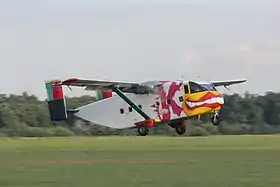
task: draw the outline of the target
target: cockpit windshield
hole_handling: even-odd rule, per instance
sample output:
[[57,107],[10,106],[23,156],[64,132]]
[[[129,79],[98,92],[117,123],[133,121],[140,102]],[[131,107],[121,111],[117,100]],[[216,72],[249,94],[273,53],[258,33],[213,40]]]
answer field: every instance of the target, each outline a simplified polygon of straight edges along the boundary
[[193,82],[189,82],[190,90],[191,93],[195,93],[205,91],[216,91],[216,89],[213,85],[209,83],[205,84],[200,84]]
[[216,88],[211,84],[200,84],[200,86],[204,87],[202,88],[208,91],[216,91]]

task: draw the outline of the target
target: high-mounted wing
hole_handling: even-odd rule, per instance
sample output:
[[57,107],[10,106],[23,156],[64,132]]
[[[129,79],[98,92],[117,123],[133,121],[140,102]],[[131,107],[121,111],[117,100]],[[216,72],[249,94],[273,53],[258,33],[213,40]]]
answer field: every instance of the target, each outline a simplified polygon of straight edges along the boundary
[[62,81],[62,85],[74,86],[83,87],[87,87],[85,88],[90,90],[95,89],[110,89],[111,87],[112,86],[117,85],[120,87],[124,87],[129,88],[133,86],[137,86],[138,84],[139,83],[131,82],[114,81],[110,81],[87,79],[72,78]]
[[211,85],[212,83],[215,87],[220,86],[225,86],[223,87],[229,86],[234,84],[238,84],[248,81],[245,79],[241,79],[239,80],[235,80],[221,81],[211,81]]
[[62,85],[72,86],[85,87],[86,87],[85,90],[94,90],[92,91],[101,90],[113,90],[111,89],[115,86],[119,88],[122,92],[126,93],[130,93],[143,94],[150,93],[154,90],[151,87],[139,84],[139,83],[134,82],[114,81],[97,80],[93,79],[85,79],[75,78],[72,78],[62,81]]

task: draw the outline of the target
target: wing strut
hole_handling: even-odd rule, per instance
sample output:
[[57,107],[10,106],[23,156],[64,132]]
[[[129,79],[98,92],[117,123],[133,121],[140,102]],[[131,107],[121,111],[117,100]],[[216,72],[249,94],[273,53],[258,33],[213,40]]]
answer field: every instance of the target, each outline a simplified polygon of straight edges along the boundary
[[151,119],[147,114],[142,111],[144,110],[142,110],[136,105],[127,97],[116,87],[113,87],[112,90],[125,101],[134,109],[144,118],[146,119],[144,120],[148,120]]

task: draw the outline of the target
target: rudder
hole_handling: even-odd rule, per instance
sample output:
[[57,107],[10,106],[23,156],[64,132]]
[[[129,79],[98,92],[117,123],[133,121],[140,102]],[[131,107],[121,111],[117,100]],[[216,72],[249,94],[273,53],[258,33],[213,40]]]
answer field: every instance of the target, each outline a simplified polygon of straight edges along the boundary
[[67,112],[65,99],[63,89],[61,82],[62,81],[56,80],[52,80],[48,81],[45,81],[45,87],[46,85],[48,99],[47,100],[49,110],[51,121],[61,121],[67,119]]

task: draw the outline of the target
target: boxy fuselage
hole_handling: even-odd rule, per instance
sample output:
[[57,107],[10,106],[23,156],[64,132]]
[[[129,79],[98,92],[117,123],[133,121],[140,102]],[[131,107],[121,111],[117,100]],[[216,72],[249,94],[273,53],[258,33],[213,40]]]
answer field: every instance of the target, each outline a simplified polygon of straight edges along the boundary
[[[151,118],[156,120],[156,121],[169,123],[175,120],[202,115],[219,111],[224,103],[224,100],[222,95],[212,84],[192,81],[166,81],[158,86],[152,86],[155,92],[147,94],[124,93],[126,97],[141,109]],[[87,121],[97,124],[113,128],[120,129],[135,127],[135,124],[144,119],[138,112],[119,96],[108,93],[108,91],[97,91],[99,100],[87,105],[76,108],[74,115]],[[62,85],[54,82],[49,82],[46,86],[48,91],[49,105],[54,111],[49,111],[52,113],[57,113],[56,117],[58,117],[65,114],[64,118],[67,118],[66,108],[63,93]],[[63,111],[63,104],[65,107],[65,111]],[[53,105],[49,103],[53,101]]]

